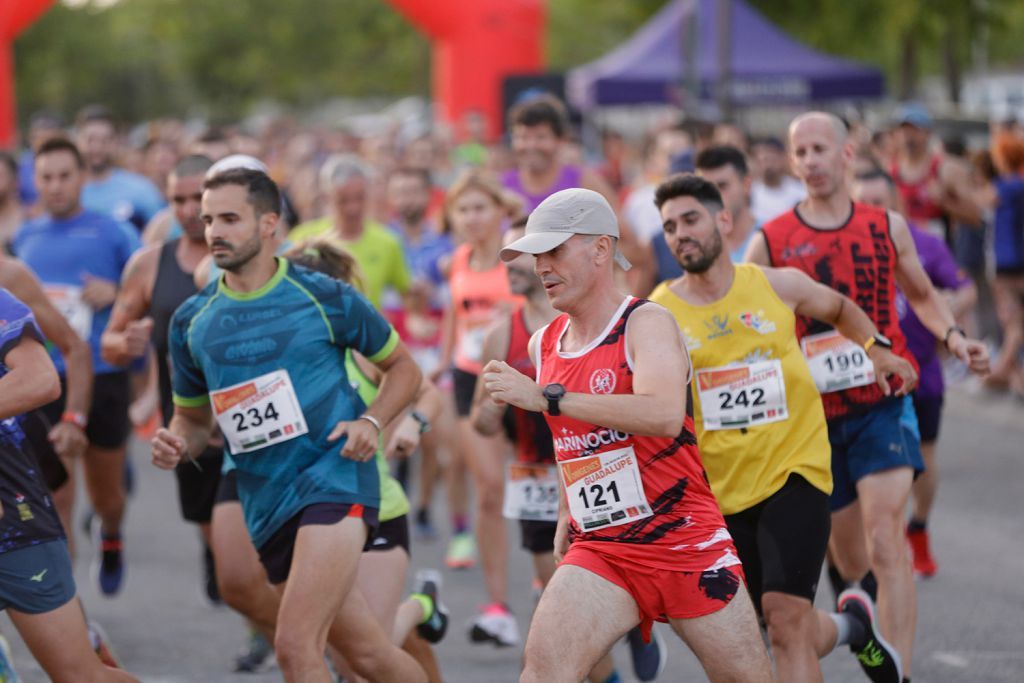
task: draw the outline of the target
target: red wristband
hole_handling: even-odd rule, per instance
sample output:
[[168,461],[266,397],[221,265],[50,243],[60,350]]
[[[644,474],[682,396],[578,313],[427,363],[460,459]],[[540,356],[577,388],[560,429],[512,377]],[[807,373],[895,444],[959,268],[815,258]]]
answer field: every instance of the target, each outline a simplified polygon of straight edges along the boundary
[[87,426],[88,422],[87,417],[81,413],[73,411],[66,411],[61,415],[60,422],[67,422],[75,425],[84,430]]

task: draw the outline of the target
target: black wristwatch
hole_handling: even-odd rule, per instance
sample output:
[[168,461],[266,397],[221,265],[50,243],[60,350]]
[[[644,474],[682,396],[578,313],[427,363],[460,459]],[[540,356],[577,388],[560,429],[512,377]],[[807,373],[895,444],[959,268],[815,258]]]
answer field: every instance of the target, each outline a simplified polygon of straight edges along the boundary
[[893,342],[887,337],[879,332],[877,332],[871,336],[863,346],[866,352],[870,350],[872,346],[877,345],[890,351],[893,347]]
[[954,332],[959,334],[966,339],[967,337],[965,330],[961,327],[955,325],[948,328],[943,338],[943,343],[946,349],[949,350],[948,342],[950,337]]
[[429,419],[417,410],[411,410],[409,414],[411,418],[415,420],[420,425],[418,433],[423,434],[431,430],[431,424]]
[[548,402],[548,407],[547,411],[550,416],[560,416],[559,402],[564,396],[566,392],[564,385],[553,383],[545,386],[543,390],[543,396]]

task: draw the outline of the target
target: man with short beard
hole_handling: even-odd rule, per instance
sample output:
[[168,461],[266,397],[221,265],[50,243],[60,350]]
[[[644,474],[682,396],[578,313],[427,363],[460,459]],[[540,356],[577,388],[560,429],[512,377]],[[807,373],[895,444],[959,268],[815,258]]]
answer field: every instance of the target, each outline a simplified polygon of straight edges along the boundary
[[[779,267],[794,267],[859,303],[899,355],[911,360],[896,312],[896,284],[924,326],[975,373],[986,375],[990,362],[985,344],[967,338],[922,267],[906,221],[900,214],[851,201],[847,178],[855,153],[845,123],[833,114],[811,111],[795,118],[788,129],[792,169],[805,185],[809,196],[790,211],[771,221],[753,238],[746,261]],[[882,633],[898,649],[908,679],[916,620],[916,593],[907,550],[903,517],[915,471],[924,468],[917,440],[901,438],[906,418],[914,420],[911,398],[887,396],[871,378],[847,363],[868,339],[847,340],[828,325],[800,316],[796,331],[822,396],[833,454],[832,547],[837,566],[847,582],[859,582],[870,570],[877,579],[879,618]]]
[[[94,381],[89,415],[76,414],[66,409],[64,396],[42,409],[52,425],[66,419],[85,429],[89,442],[84,459],[88,492],[95,512],[100,521],[100,565],[97,573],[101,591],[108,596],[120,592],[125,572],[120,530],[125,507],[124,466],[129,428],[130,377],[125,369],[105,362],[100,353],[100,339],[116,297],[117,283],[129,258],[139,245],[136,232],[129,226],[83,208],[80,201],[85,164],[76,146],[64,138],[53,138],[36,150],[36,183],[46,215],[22,225],[13,242],[15,255],[33,270],[43,284],[48,297],[64,315],[78,335],[89,342],[93,356]],[[52,350],[53,360],[61,376],[66,375],[63,356]]]
[[899,656],[876,633],[870,598],[856,590],[841,595],[842,614],[828,615],[812,607],[828,541],[830,525],[828,499],[832,486],[828,433],[818,391],[795,339],[796,315],[809,316],[837,326],[848,338],[869,340],[869,347],[860,358],[873,364],[876,380],[888,394],[888,374],[897,373],[904,381],[899,393],[908,393],[916,379],[912,365],[876,343],[877,329],[853,301],[793,269],[760,268],[749,264],[734,265],[724,244],[736,226],[723,197],[709,179],[686,174],[671,177],[658,187],[655,200],[663,218],[666,241],[687,275],[660,284],[649,297],[673,313],[685,339],[695,372],[694,415],[702,461],[743,565],[754,604],[765,620],[780,681],[822,681],[818,659],[844,643],[864,658],[881,654],[879,664],[865,669],[875,683],[900,683]]
[[[421,381],[421,374],[394,331],[367,301],[350,286],[290,264],[274,255],[281,200],[277,185],[262,172],[235,168],[205,181],[201,215],[212,257],[225,274],[179,307],[171,319],[170,342],[174,414],[168,427],[158,431],[152,442],[153,464],[168,470],[196,457],[207,447],[214,416],[236,467],[239,494],[247,526],[269,580],[281,599],[276,621],[275,651],[286,682],[331,681],[323,656],[328,637],[359,675],[385,683],[425,683],[426,676],[413,659],[391,644],[353,583],[368,530],[376,529],[380,490],[374,456],[382,428],[408,405]],[[384,373],[376,399],[367,407],[346,380],[344,350],[357,350]]]
[[[188,156],[178,162],[168,179],[168,194],[173,206],[174,217],[182,228],[183,236],[159,245],[151,246],[137,252],[127,264],[110,319],[101,339],[103,357],[110,363],[126,366],[145,355],[152,342],[155,352],[161,411],[166,425],[173,413],[168,356],[168,331],[171,317],[178,306],[197,291],[193,282],[193,271],[208,254],[205,238],[205,227],[199,217],[202,186],[205,173],[212,163],[206,156]],[[199,458],[200,467],[184,466],[177,468],[179,500],[183,517],[188,521],[198,524],[206,547],[206,590],[211,599],[218,600],[209,545],[211,512],[220,474],[222,455],[220,442],[210,445]]]
[[82,194],[82,203],[87,209],[106,214],[119,221],[131,223],[140,233],[146,225],[166,204],[158,188],[146,177],[117,167],[115,161],[117,142],[115,125],[111,114],[103,107],[94,105],[83,109],[76,119],[76,140],[85,161],[87,172]]

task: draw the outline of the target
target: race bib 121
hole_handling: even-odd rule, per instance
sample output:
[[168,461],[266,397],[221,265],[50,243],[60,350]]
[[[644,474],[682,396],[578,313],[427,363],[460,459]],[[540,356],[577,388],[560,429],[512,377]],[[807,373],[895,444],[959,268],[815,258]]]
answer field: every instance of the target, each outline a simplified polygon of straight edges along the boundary
[[595,455],[559,462],[563,484],[572,517],[584,532],[630,523],[653,515],[646,498],[636,456],[631,446]]

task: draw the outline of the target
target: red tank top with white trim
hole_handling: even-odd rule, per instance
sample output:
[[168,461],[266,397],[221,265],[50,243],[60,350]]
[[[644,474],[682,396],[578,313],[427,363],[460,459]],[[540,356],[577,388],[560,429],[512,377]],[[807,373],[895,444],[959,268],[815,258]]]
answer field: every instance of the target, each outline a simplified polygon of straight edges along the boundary
[[[568,417],[546,415],[566,495],[570,503],[570,541],[584,544],[618,558],[654,568],[681,571],[705,571],[737,563],[732,543],[701,463],[692,417],[687,414],[682,431],[674,438],[638,436]],[[655,305],[629,296],[617,312],[603,335],[578,353],[560,352],[560,342],[570,322],[564,313],[545,328],[539,341],[539,384],[561,383],[569,393],[624,394],[633,393],[633,372],[626,345],[626,329],[630,315],[641,305]],[[640,484],[634,488],[629,473],[632,469]],[[590,511],[610,510],[605,517]]]

